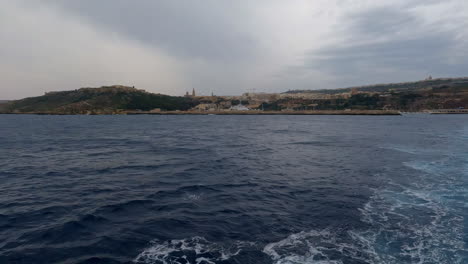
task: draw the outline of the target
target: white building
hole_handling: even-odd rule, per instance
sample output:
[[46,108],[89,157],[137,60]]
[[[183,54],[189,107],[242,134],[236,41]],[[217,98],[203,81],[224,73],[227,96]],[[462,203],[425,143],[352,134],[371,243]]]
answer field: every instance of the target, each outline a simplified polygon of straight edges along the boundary
[[239,104],[231,107],[230,110],[235,111],[246,111],[250,110],[249,108],[243,105],[242,104],[242,103]]

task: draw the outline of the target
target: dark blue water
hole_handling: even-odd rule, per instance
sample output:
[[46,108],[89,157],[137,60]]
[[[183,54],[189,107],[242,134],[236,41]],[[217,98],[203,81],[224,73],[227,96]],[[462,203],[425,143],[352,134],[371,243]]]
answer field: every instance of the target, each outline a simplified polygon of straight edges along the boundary
[[278,264],[325,263],[468,263],[468,116],[433,116],[420,114],[404,116],[65,116],[0,115],[0,263],[61,263],[195,263],[200,264],[223,263],[274,263]]

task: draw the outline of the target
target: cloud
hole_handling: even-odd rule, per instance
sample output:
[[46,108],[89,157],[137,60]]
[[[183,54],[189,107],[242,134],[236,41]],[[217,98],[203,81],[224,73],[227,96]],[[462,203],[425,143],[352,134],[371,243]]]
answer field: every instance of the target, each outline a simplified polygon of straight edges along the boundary
[[336,77],[335,82],[336,86],[356,85],[380,82],[391,82],[409,80],[418,80],[430,74],[437,76],[467,76],[468,63],[466,61],[466,41],[459,36],[466,34],[466,14],[459,10],[467,11],[467,5],[457,1],[410,1],[410,2],[392,5],[384,4],[376,4],[347,13],[342,18],[343,22],[335,32],[342,32],[342,40],[330,45],[305,52],[303,63],[290,67],[295,74],[314,70],[318,70]]
[[291,89],[320,89],[380,82],[389,82],[420,79],[430,74],[437,76],[454,76],[465,75],[468,53],[468,2],[461,0],[314,0],[287,0],[241,0],[171,1],[82,0],[78,1],[54,0],[47,1],[31,0],[0,0],[0,40],[2,44],[0,51],[0,69],[4,76],[0,80],[1,98],[16,98],[37,95],[50,90],[74,89],[85,86],[97,86],[117,83],[136,86],[150,91],[178,95],[193,88],[205,94],[240,94],[254,88],[258,91],[279,92]]
[[255,56],[255,48],[254,37],[247,27],[242,26],[241,18],[248,19],[250,18],[248,5],[240,5],[235,1],[226,1],[206,0],[202,2],[194,1],[182,1],[162,0],[158,1],[146,0],[134,1],[118,0],[106,1],[84,0],[77,1],[55,0],[56,4],[65,10],[90,20],[95,25],[124,34],[129,38],[138,40],[150,45],[156,46],[165,50],[173,56],[185,58],[198,58],[214,60],[233,61],[247,57]]
[[156,48],[145,45],[141,42],[130,40],[112,32],[97,30],[91,25],[64,15],[57,10],[48,6],[34,7],[19,4],[19,1],[3,1],[0,11],[0,41],[2,45],[0,52],[0,71],[4,74],[1,81],[2,91],[2,97],[9,98],[37,95],[46,91],[55,90],[74,89],[85,86],[96,86],[119,83],[129,85],[143,86],[151,89],[155,92],[172,92],[180,87],[185,86],[179,66],[175,60]]

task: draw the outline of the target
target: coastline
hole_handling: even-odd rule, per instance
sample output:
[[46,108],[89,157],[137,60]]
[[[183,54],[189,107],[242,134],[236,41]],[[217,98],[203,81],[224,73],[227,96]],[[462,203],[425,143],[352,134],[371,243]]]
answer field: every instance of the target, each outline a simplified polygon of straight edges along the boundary
[[42,115],[401,115],[400,111],[384,110],[316,110],[314,111],[162,111],[158,112],[144,111],[131,111],[113,112],[91,113],[68,113],[46,112],[12,112],[0,113],[1,114],[19,114]]
[[85,113],[50,112],[0,112],[0,115],[364,115],[381,116],[415,114],[447,115],[453,115],[468,114],[468,110],[448,109],[441,110],[428,110],[413,112],[408,112],[393,110],[320,110],[298,111],[259,111],[255,110],[243,111],[156,111],[103,111],[97,112],[89,111]]

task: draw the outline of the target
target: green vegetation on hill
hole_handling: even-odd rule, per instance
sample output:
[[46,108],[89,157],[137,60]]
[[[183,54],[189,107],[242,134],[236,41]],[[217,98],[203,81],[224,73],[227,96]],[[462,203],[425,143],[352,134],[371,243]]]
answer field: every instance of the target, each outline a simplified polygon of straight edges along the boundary
[[442,78],[438,79],[424,80],[413,82],[394,83],[370,85],[336,89],[305,90],[291,90],[284,93],[294,94],[295,93],[311,93],[334,94],[345,93],[349,92],[354,89],[363,92],[378,92],[380,93],[393,91],[402,91],[400,92],[409,91],[420,90],[429,88],[433,87],[454,86],[464,86],[468,85],[468,77],[466,78]]
[[284,98],[275,102],[275,110],[279,110],[289,108],[296,110],[312,109],[317,110],[343,110],[347,109],[360,110],[389,110],[412,111],[418,111],[436,109],[449,109],[464,108],[468,109],[468,84],[463,85],[447,86],[449,85],[418,90],[413,90],[393,91],[384,93],[374,92],[359,92],[348,97],[334,97],[323,99],[291,98]]
[[290,92],[285,95],[273,95],[267,98],[262,97],[258,98],[246,96],[238,97],[207,96],[189,97],[178,97],[151,93],[130,87],[120,86],[106,86],[98,88],[83,88],[71,91],[51,92],[41,96],[0,103],[0,113],[32,113],[55,114],[113,114],[138,112],[142,111],[147,112],[186,110],[199,111],[229,110],[233,106],[241,104],[253,109],[268,111],[294,110],[298,111],[311,110],[380,110],[419,111],[435,109],[443,109],[468,108],[468,78],[459,78],[457,79],[439,79],[410,83],[388,84],[369,86],[344,90],[327,90],[321,94],[314,91]]
[[191,98],[170,96],[159,94],[155,94],[129,87],[121,86],[106,86],[99,88],[82,88],[77,90],[56,92],[49,92],[42,96],[27,98],[9,102],[1,107],[0,111],[8,113],[44,113],[67,114],[108,114],[117,113],[125,111],[148,111],[153,109],[170,110],[187,110],[191,108],[196,104]]

